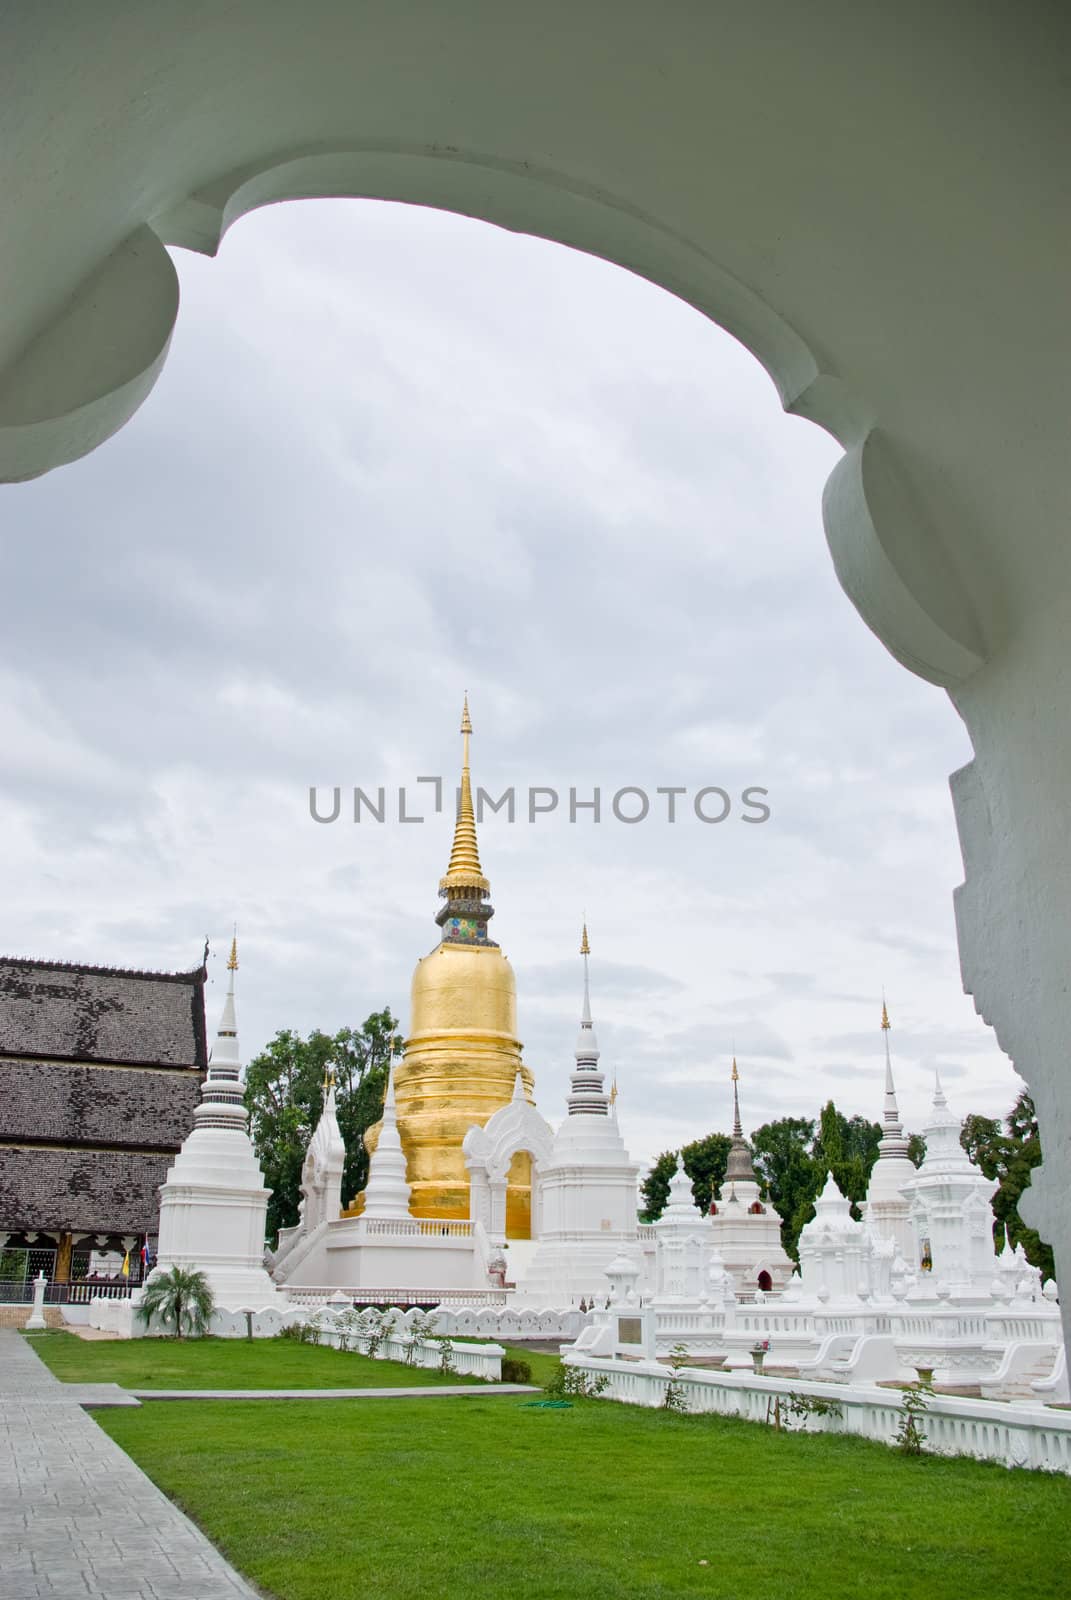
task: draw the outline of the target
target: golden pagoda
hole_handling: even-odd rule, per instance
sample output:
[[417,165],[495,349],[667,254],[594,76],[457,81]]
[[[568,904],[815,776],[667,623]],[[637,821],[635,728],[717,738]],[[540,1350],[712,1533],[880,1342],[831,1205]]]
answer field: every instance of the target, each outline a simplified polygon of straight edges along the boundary
[[[493,1113],[510,1102],[519,1072],[526,1097],[532,1101],[533,1078],[523,1063],[517,1035],[515,975],[508,960],[487,932],[494,911],[489,901],[490,886],[480,862],[471,787],[469,748],[472,731],[466,694],[461,727],[463,746],[460,798],[449,864],[438,888],[443,903],[434,919],[441,930],[441,942],[418,962],[412,979],[410,1030],[395,1077],[398,1131],[406,1158],[414,1217],[466,1221],[470,1216],[469,1181],[462,1149],[463,1138],[473,1123],[484,1125]],[[507,1177],[506,1236],[527,1239],[531,1232],[531,1159],[523,1151],[514,1157]],[[379,1126],[366,1133],[367,1149],[374,1150]],[[349,1214],[360,1214],[362,1195]]]

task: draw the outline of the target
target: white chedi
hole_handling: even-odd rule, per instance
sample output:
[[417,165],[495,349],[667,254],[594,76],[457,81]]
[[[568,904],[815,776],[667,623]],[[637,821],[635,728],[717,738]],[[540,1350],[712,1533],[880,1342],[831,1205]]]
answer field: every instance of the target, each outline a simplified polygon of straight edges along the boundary
[[918,1292],[936,1292],[937,1284],[945,1285],[952,1294],[988,1299],[998,1266],[993,1238],[991,1200],[997,1186],[974,1165],[960,1143],[961,1122],[949,1107],[937,1072],[932,1113],[923,1130],[927,1151],[921,1165],[903,1185],[913,1231],[912,1257],[919,1279]]
[[584,966],[582,1010],[567,1101],[567,1115],[545,1148],[533,1143],[533,1238],[538,1241],[518,1284],[518,1294],[525,1299],[565,1305],[605,1294],[606,1267],[622,1253],[638,1266],[641,1259],[637,1207],[638,1164],[630,1159],[616,1117],[615,1095],[607,1094],[590,1007],[589,944],[585,925],[580,950]]
[[370,1159],[369,1173],[365,1192],[364,1219],[408,1220],[410,1216],[410,1186],[407,1179],[406,1160],[398,1132],[393,1062],[389,1069],[380,1133],[376,1148]]
[[731,1074],[733,1093],[733,1133],[720,1195],[711,1203],[709,1220],[712,1240],[732,1277],[738,1294],[748,1296],[780,1291],[791,1279],[794,1265],[784,1250],[781,1238],[781,1218],[772,1205],[763,1200],[749,1148],[743,1136],[739,1099],[739,1069],[734,1055]]
[[192,1130],[184,1142],[161,1188],[158,1258],[153,1275],[174,1266],[203,1272],[220,1310],[260,1310],[285,1303],[264,1267],[266,1213],[269,1194],[249,1136],[236,1022],[234,983],[238,963],[235,939],[228,962],[228,990]]
[[915,1258],[915,1237],[911,1219],[911,1203],[904,1190],[917,1174],[908,1152],[910,1143],[904,1134],[899,1115],[892,1069],[889,1041],[891,1027],[886,1006],[883,1001],[882,1017],[885,1057],[885,1087],[882,1134],[878,1149],[878,1156],[870,1175],[865,1203],[862,1208],[864,1218],[876,1237],[893,1241],[894,1255],[898,1254],[906,1261]]

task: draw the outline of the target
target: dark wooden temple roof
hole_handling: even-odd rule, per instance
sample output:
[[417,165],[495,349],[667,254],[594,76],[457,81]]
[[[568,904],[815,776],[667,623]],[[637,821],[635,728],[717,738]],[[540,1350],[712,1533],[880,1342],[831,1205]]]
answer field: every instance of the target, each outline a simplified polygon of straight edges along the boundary
[[163,973],[0,956],[0,1055],[86,1062],[141,1064],[204,1069],[208,1063],[204,1010],[205,966],[187,972]]

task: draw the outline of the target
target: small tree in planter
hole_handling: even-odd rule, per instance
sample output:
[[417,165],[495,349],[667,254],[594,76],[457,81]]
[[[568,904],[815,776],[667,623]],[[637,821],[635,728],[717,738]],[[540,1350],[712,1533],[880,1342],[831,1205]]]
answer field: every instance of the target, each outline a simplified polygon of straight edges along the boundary
[[174,1326],[176,1337],[182,1339],[187,1333],[199,1338],[207,1332],[214,1309],[214,1300],[204,1272],[175,1266],[155,1275],[144,1289],[137,1308],[137,1315],[148,1325],[154,1316],[158,1316],[162,1324]]
[[673,1346],[669,1360],[671,1373],[662,1402],[663,1408],[669,1411],[684,1413],[688,1410],[687,1398],[680,1376],[682,1369],[688,1364],[689,1354],[686,1345],[679,1343]]
[[415,1365],[421,1344],[434,1338],[434,1332],[438,1319],[434,1312],[420,1312],[411,1318],[409,1325],[409,1340],[405,1352],[405,1362],[410,1365]]
[[391,1308],[383,1309],[370,1308],[364,1312],[362,1337],[364,1342],[364,1352],[370,1359],[375,1359],[384,1342],[394,1330],[394,1312]]
[[434,1335],[432,1340],[439,1345],[440,1358],[438,1371],[443,1374],[449,1374],[456,1373],[456,1366],[453,1359],[454,1345],[452,1338],[447,1335]]

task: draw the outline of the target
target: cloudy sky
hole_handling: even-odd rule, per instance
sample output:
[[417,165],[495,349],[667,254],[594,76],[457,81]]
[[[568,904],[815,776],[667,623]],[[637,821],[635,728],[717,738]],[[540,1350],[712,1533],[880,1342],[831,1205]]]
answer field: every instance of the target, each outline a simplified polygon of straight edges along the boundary
[[[475,779],[493,795],[515,788],[519,816],[485,816],[480,842],[497,912],[492,928],[517,970],[521,1034],[546,1116],[562,1114],[579,1003],[581,915],[590,923],[595,1019],[632,1153],[643,1158],[728,1123],[728,1061],[737,1052],[747,1127],[780,1114],[813,1114],[830,1094],[847,1113],[881,1114],[881,987],[887,991],[901,1104],[910,1127],[924,1121],[936,1062],[957,1108],[1001,1115],[1015,1097],[1017,1078],[960,988],[951,895],[962,874],[946,779],[971,753],[948,699],[892,661],[839,591],[823,540],[819,499],[838,447],[810,424],[783,415],[766,374],[729,336],[659,289],[590,257],[463,219],[401,206],[349,202],[275,206],[237,224],[215,262],[176,250],[183,304],[169,362],[153,395],[126,429],[89,459],[4,493],[3,794],[5,937],[9,953],[173,969],[194,967],[210,935],[210,1029],[215,1025],[231,922],[241,934],[240,1027],[247,1057],[281,1027],[337,1029],[388,1003],[405,1022],[412,964],[430,948],[451,823],[417,776],[457,777],[461,694],[470,691]],[[387,790],[388,821],[351,821],[353,786]],[[309,787],[344,790],[341,820],[318,825],[309,814]],[[644,822],[616,821],[610,801],[626,785],[651,796]],[[714,785],[733,802],[723,823],[699,822],[692,797]],[[769,821],[747,824],[739,796],[751,785],[768,790]],[[602,796],[602,818],[569,820],[569,790]],[[559,810],[527,821],[531,786],[557,789]],[[686,789],[671,825],[660,786]],[[398,787],[425,822],[399,823]]]

